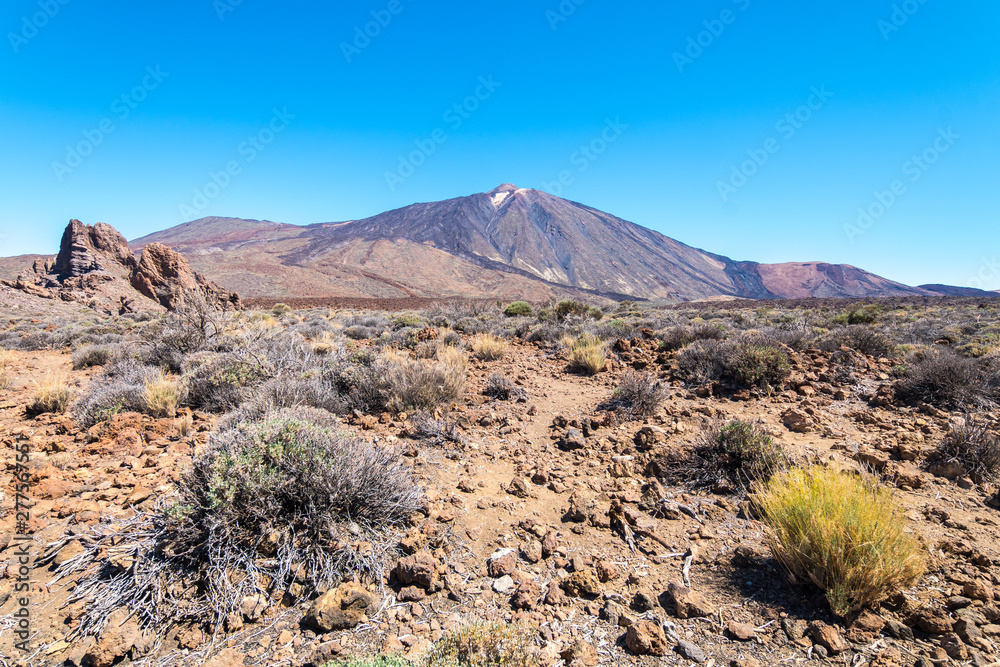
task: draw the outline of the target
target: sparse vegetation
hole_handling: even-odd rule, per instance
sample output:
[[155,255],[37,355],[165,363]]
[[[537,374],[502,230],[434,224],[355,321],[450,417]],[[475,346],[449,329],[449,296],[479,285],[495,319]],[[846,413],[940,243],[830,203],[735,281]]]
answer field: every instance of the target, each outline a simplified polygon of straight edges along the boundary
[[504,315],[508,317],[525,316],[529,316],[533,314],[533,309],[531,305],[524,301],[515,301],[508,305],[504,310]]
[[11,378],[10,367],[13,361],[13,355],[11,352],[4,350],[0,350],[0,390],[7,389],[11,384]]
[[182,387],[178,381],[161,376],[155,380],[146,384],[145,396],[146,408],[149,414],[155,417],[172,418],[176,416],[177,409],[182,397]]
[[534,667],[539,664],[533,648],[532,632],[530,628],[519,624],[495,623],[474,623],[446,635],[435,644],[423,664],[427,667],[447,666],[452,667]]
[[64,377],[56,375],[49,375],[37,383],[33,397],[26,409],[29,415],[36,415],[46,413],[62,413],[66,411],[69,405],[71,397],[71,391]]
[[934,460],[959,463],[978,483],[1000,480],[1000,439],[992,432],[987,421],[968,413],[963,420],[948,432],[935,452]]
[[483,391],[484,395],[500,400],[509,400],[519,398],[525,396],[524,390],[499,373],[493,373],[488,377],[486,385]]
[[588,334],[584,334],[578,337],[568,340],[566,345],[569,349],[569,365],[571,369],[589,375],[593,375],[604,370],[607,364],[607,344],[595,336]]
[[667,396],[667,388],[653,376],[629,370],[623,376],[612,397],[612,403],[619,405],[630,411],[633,415],[638,417],[652,415],[661,407]]
[[773,553],[801,581],[814,584],[823,590],[833,612],[842,616],[872,605],[913,584],[925,570],[924,554],[918,544],[905,530],[906,524],[889,491],[880,487],[874,479],[827,467],[815,466],[807,469],[795,468],[757,486],[754,500],[770,530],[770,542]]
[[696,444],[693,457],[680,473],[694,487],[746,489],[759,482],[768,480],[775,473],[786,468],[788,464],[783,448],[758,424],[741,420],[734,420],[713,425],[702,434],[700,442]]
[[474,337],[469,345],[472,355],[477,359],[485,361],[493,361],[501,359],[506,355],[509,349],[509,343],[501,338],[490,334],[481,334]]
[[932,351],[917,356],[907,364],[905,376],[896,384],[896,392],[900,399],[912,401],[921,401],[946,408],[957,409],[978,407],[988,400],[986,383],[976,360],[960,356],[949,351]]

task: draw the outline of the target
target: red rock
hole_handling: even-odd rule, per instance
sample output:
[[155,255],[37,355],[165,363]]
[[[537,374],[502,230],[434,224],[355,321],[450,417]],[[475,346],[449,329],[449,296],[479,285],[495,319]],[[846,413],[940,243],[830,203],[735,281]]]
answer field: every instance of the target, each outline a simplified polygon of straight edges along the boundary
[[670,648],[663,630],[659,624],[651,621],[641,620],[628,626],[626,637],[626,645],[631,652],[636,655],[647,655],[664,656],[668,655]]

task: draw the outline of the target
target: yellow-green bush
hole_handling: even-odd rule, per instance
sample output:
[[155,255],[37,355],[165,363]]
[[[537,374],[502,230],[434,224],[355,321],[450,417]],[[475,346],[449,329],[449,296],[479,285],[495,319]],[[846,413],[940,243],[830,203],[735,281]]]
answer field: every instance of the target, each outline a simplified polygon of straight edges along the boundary
[[38,383],[31,403],[27,407],[27,412],[31,414],[54,413],[64,413],[70,404],[71,392],[65,379],[51,374]]
[[569,348],[569,364],[572,369],[592,375],[604,370],[607,364],[607,344],[595,336],[588,334],[584,334],[578,337],[564,341]]
[[796,576],[821,588],[834,612],[843,616],[871,605],[913,584],[925,570],[924,553],[916,540],[905,532],[906,522],[890,491],[880,486],[873,478],[822,466],[814,466],[807,469],[797,468],[773,477],[756,487],[755,502],[770,530],[770,546],[775,556]]
[[504,340],[491,334],[482,334],[474,337],[470,343],[470,349],[474,357],[480,360],[489,361],[498,360],[504,357],[507,353],[510,345]]

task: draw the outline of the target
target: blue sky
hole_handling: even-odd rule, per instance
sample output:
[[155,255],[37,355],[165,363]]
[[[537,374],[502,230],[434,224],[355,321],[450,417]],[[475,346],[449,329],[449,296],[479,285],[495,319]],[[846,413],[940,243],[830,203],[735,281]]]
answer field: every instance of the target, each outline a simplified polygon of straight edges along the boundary
[[0,255],[55,252],[62,228],[70,218],[113,224],[130,239],[205,215],[226,215],[303,224],[360,218],[408,204],[486,191],[504,182],[546,190],[601,209],[715,253],[766,262],[818,260],[849,263],[908,284],[940,282],[1000,289],[1000,39],[1000,4],[992,1],[848,0],[839,3],[745,0],[615,3],[602,0],[478,3],[395,0],[265,3],[253,0],[179,0],[169,3],[86,3],[81,0],[8,0],[0,12],[0,120],[5,131],[0,159]]

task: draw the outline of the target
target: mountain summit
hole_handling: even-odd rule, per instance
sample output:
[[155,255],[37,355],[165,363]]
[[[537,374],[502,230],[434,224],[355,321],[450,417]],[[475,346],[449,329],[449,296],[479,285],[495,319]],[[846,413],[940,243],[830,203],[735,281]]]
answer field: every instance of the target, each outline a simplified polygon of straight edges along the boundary
[[133,241],[135,250],[157,241],[183,253],[197,270],[244,296],[309,296],[434,297],[465,296],[540,299],[573,292],[620,298],[656,298],[690,300],[722,296],[745,298],[853,297],[927,295],[929,291],[896,283],[851,266],[817,262],[770,265],[729,259],[691,246],[599,210],[542,192],[505,183],[490,191],[436,202],[418,203],[360,220],[299,226],[231,218],[204,218]]

